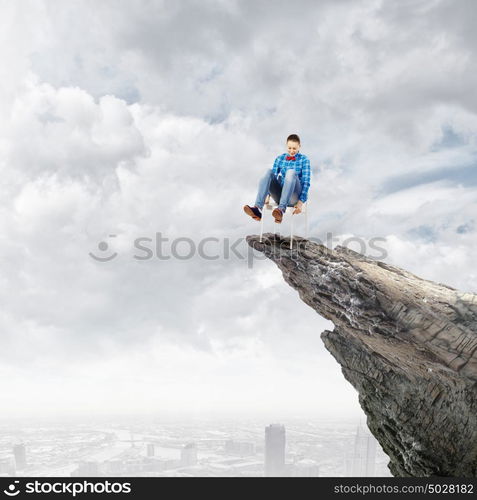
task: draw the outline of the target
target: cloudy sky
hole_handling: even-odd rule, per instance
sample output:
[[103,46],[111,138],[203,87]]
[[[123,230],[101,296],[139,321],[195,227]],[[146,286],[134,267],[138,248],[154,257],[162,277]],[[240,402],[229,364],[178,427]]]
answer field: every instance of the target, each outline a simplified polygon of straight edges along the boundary
[[[298,133],[314,170],[310,195],[311,235],[317,238],[385,238],[386,261],[419,275],[469,291],[476,291],[477,137],[477,6],[473,0],[400,1],[164,0],[0,0],[0,176],[1,244],[0,373],[3,414],[9,416],[176,412],[196,415],[225,413],[255,415],[362,415],[355,393],[318,337],[322,330],[333,326],[300,301],[271,261],[248,260],[244,236],[257,233],[257,224],[243,214],[242,205],[254,201],[258,179],[284,149],[287,134]],[[209,253],[207,259],[197,253],[200,242]],[[138,237],[150,249],[137,250]],[[271,217],[265,222],[267,230],[275,230]],[[156,234],[167,241],[157,244]]]

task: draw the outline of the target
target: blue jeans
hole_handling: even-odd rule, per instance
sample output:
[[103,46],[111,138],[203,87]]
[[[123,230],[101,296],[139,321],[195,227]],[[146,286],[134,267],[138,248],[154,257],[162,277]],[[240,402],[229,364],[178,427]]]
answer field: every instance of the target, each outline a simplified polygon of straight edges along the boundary
[[283,186],[282,187],[271,169],[269,169],[259,183],[258,192],[255,205],[261,209],[262,209],[267,195],[270,194],[273,199],[284,213],[287,206],[295,206],[299,199],[302,189],[301,183],[295,170],[291,169],[286,172]]

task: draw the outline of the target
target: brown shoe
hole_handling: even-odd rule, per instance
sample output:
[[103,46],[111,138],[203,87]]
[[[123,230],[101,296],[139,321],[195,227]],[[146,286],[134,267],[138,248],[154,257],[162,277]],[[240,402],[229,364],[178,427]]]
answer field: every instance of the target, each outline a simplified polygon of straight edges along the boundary
[[282,211],[280,208],[275,208],[272,213],[272,215],[275,219],[276,224],[277,223],[281,223],[283,218],[284,213]]
[[252,207],[246,204],[243,208],[245,213],[250,216],[255,220],[260,221],[262,216],[260,209],[256,206]]

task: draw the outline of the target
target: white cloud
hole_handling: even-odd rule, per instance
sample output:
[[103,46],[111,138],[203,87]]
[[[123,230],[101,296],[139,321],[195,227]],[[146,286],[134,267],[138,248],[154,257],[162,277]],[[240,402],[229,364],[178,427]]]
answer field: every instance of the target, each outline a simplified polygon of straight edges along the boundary
[[[472,259],[476,245],[474,220],[476,184],[471,168],[476,154],[475,35],[469,23],[476,6],[463,1],[449,11],[449,2],[387,3],[376,1],[348,2],[255,2],[252,17],[246,3],[210,1],[201,3],[105,2],[40,2],[1,4],[3,74],[0,79],[0,119],[2,255],[5,265],[1,277],[4,376],[17,380],[7,395],[13,406],[26,412],[43,406],[36,394],[41,386],[64,405],[53,410],[86,407],[95,411],[132,406],[140,410],[165,407],[215,409],[231,407],[317,410],[320,404],[332,411],[357,411],[356,398],[318,337],[329,324],[309,309],[283,281],[273,263],[256,261],[252,270],[234,253],[227,261],[219,247],[208,246],[222,254],[218,260],[134,260],[134,238],[164,234],[169,252],[173,238],[188,237],[196,246],[203,237],[229,238],[231,242],[259,230],[241,211],[242,204],[253,201],[258,178],[281,150],[287,133],[298,132],[315,169],[310,202],[312,235],[387,237],[388,261],[428,278],[475,291],[476,281]],[[108,263],[95,262],[87,253],[103,254],[97,244],[103,240],[119,257]],[[248,250],[243,240],[237,248],[245,257]],[[31,399],[23,405],[15,394]]]

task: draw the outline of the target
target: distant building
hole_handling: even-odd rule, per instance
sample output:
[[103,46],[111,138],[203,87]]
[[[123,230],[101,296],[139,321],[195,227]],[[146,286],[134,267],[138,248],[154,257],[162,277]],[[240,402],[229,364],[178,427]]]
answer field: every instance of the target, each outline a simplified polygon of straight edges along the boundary
[[124,469],[124,465],[122,460],[118,459],[111,459],[113,460],[109,460],[104,463],[105,470],[105,474],[113,476],[117,474],[121,474],[122,473]]
[[285,428],[283,425],[277,424],[271,424],[265,428],[265,477],[279,477],[284,475],[285,471],[285,447],[286,443]]
[[234,455],[242,457],[248,456],[255,455],[255,444],[251,442],[229,440],[225,442],[224,450],[226,454],[230,455]]
[[124,469],[127,474],[137,474],[142,472],[145,467],[145,458],[141,456],[131,456],[124,461]]
[[197,447],[195,443],[188,443],[182,448],[181,453],[181,466],[187,466],[196,465],[198,461],[197,454]]
[[101,476],[102,472],[100,468],[100,464],[95,461],[84,461],[79,464],[77,469],[74,470],[71,474],[72,477],[97,477]]
[[312,460],[308,459],[303,459],[293,463],[289,474],[293,477],[319,477],[319,467],[317,463]]
[[152,457],[155,456],[155,447],[153,443],[149,443],[148,445],[147,443],[147,455],[148,457]]
[[15,476],[15,463],[12,457],[10,456],[4,456],[0,457],[0,475],[11,476]]
[[24,443],[20,443],[22,444],[17,444],[13,446],[13,452],[15,460],[15,465],[17,470],[21,470],[25,469],[27,465],[26,456],[26,448]]
[[114,442],[117,438],[114,432],[107,432],[106,434],[105,432],[104,440],[105,442],[110,443]]
[[346,457],[346,475],[349,477],[374,477],[375,473],[376,457],[377,441],[371,433],[360,424],[357,429],[353,450],[351,456]]
[[173,469],[181,466],[181,462],[178,460],[168,459],[164,459],[157,456],[152,457],[147,457],[142,471],[147,471],[152,473],[161,472],[169,469]]

